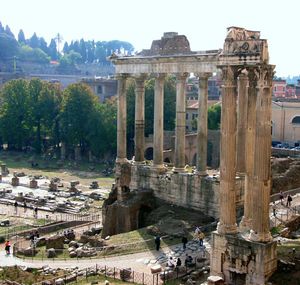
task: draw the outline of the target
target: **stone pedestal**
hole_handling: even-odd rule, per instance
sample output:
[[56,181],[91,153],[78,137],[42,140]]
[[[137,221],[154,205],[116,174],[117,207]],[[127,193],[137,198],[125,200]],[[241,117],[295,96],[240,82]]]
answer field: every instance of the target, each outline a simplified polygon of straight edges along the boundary
[[53,181],[51,181],[49,185],[49,191],[57,191],[57,184]]
[[7,164],[1,164],[1,172],[2,176],[7,176],[9,173],[9,171],[6,165]]
[[254,242],[245,239],[240,235],[221,235],[216,232],[212,232],[212,250],[210,266],[211,264],[211,276],[221,276],[227,284],[261,285],[266,283],[269,277],[273,274],[277,267],[277,253],[276,248],[277,244],[276,242],[262,243]]
[[14,176],[11,181],[12,186],[14,187],[19,186],[19,178],[15,176]]
[[38,186],[38,184],[36,180],[34,179],[30,180],[30,182],[29,187],[32,188],[37,188]]

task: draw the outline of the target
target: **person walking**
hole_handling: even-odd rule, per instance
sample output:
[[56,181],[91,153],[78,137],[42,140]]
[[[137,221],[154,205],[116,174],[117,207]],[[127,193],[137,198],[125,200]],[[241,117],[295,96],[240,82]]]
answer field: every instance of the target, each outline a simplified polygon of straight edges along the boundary
[[273,212],[273,216],[276,217],[276,205],[274,201],[272,207]]
[[7,255],[10,255],[10,248],[11,246],[9,241],[8,239],[5,243],[5,250]]
[[34,216],[37,220],[38,214],[38,209],[36,206],[34,209]]
[[183,250],[187,249],[186,248],[186,245],[188,241],[187,237],[185,236],[182,237]]
[[203,245],[203,240],[205,236],[203,232],[201,230],[198,235],[199,242],[199,246],[202,247]]
[[155,238],[155,240],[156,250],[159,251],[160,247],[160,245],[161,239],[159,235],[158,234]]
[[279,200],[280,198],[281,204],[282,206],[283,204],[284,196],[282,191],[280,191]]

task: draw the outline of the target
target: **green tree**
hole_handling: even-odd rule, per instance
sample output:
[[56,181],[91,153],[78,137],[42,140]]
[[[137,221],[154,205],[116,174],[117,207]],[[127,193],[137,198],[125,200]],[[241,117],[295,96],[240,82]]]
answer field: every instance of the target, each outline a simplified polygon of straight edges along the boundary
[[48,47],[49,51],[49,54],[52,60],[58,60],[58,56],[57,47],[55,39],[51,39],[51,41]]
[[39,79],[31,79],[28,86],[29,95],[28,98],[28,107],[29,121],[32,137],[33,135],[32,141],[37,153],[40,153],[42,149],[42,138],[48,137],[52,139],[53,123],[56,119],[59,109],[58,105],[60,101],[60,92],[50,83],[43,81]]
[[21,44],[26,44],[25,34],[24,33],[22,29],[21,28],[18,34],[18,43]]
[[19,55],[21,60],[35,62],[43,64],[48,63],[49,63],[50,59],[50,57],[43,51],[39,48],[31,48],[30,46],[26,45],[22,45],[19,50]]
[[60,117],[61,129],[62,140],[67,143],[68,146],[73,147],[79,145],[83,150],[87,145],[87,139],[90,123],[93,117],[94,119],[95,106],[98,99],[92,92],[90,88],[86,85],[81,83],[76,83],[68,86],[63,92],[62,105]]
[[29,46],[32,48],[38,48],[39,46],[39,39],[36,34],[35,32],[29,40]]
[[220,104],[216,104],[212,106],[208,109],[208,129],[215,130],[216,130],[220,129],[221,113],[221,106]]
[[26,146],[29,142],[29,134],[30,132],[28,122],[28,82],[22,79],[17,80],[12,80],[6,83],[3,88],[0,94],[1,98],[0,121],[0,128],[1,136],[4,142],[8,144],[8,148],[11,149],[21,150],[23,146]]

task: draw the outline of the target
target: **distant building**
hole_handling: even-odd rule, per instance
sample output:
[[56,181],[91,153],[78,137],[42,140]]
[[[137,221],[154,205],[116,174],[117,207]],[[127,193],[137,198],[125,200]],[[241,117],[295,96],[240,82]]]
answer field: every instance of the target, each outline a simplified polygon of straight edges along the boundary
[[286,80],[276,79],[274,79],[273,82],[273,97],[278,98],[285,98],[286,86]]
[[[198,100],[188,100],[186,104],[186,131],[189,132],[195,132],[197,131],[197,127],[198,109]],[[208,107],[210,107],[213,105],[218,103],[220,101],[214,100],[208,100]]]
[[[208,79],[208,99],[211,100],[219,100],[220,98],[221,90],[220,86],[221,86],[220,82],[221,82],[219,78],[216,76],[214,76]],[[196,100],[198,99],[198,95],[199,83],[198,78],[194,77],[193,77],[188,80],[188,82],[186,88],[186,94],[187,100]]]
[[276,102],[272,101],[272,140],[284,142],[288,142],[291,146],[295,143],[300,143],[300,102]]
[[84,78],[80,81],[91,87],[91,88],[94,93],[99,99],[100,102],[102,102],[106,100],[106,99],[116,95],[117,93],[117,80],[109,78],[96,77],[94,78]]

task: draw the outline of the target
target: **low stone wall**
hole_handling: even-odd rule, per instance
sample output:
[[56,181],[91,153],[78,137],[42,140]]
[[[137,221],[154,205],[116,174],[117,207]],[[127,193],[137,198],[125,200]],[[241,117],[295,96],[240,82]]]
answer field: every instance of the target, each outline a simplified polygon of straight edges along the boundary
[[[154,196],[166,202],[187,208],[191,208],[202,212],[207,215],[215,218],[219,218],[219,199],[220,183],[219,178],[208,176],[202,177],[198,175],[187,173],[176,173],[169,171],[164,172],[160,174],[150,166],[138,165],[133,165],[131,169],[131,177],[130,190],[144,190],[153,191]],[[237,194],[236,201],[238,209],[243,207],[244,195],[244,177],[239,177],[236,181],[236,192]]]

